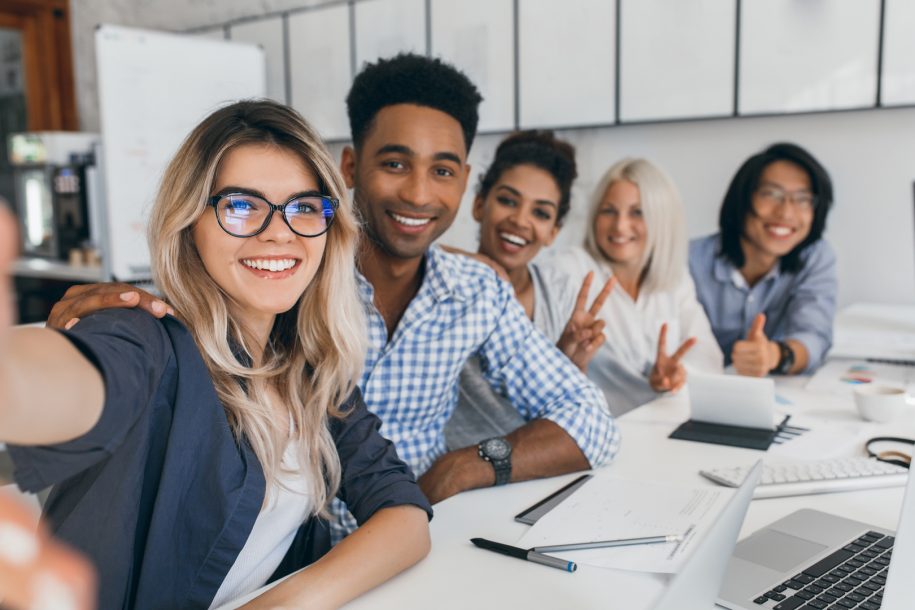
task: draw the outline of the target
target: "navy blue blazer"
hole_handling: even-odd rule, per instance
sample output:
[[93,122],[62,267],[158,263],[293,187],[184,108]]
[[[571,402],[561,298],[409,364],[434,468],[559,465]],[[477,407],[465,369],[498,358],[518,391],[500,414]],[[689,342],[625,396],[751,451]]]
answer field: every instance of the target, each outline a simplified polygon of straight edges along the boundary
[[[90,557],[100,575],[99,609],[207,609],[251,532],[265,497],[264,473],[249,443],[235,439],[199,351],[187,329],[172,316],[159,320],[136,310],[108,310],[86,317],[66,335],[99,370],[105,381],[106,397],[100,420],[87,434],[66,443],[37,447],[9,446],[19,488],[33,492],[54,485],[44,511],[55,534]],[[344,404],[345,418],[329,422],[343,470],[339,495],[361,524],[379,509],[408,503],[422,508],[431,516],[431,507],[417,486],[411,470],[397,457],[393,444],[379,434],[380,420],[367,410],[357,389]],[[312,563],[330,549],[328,526],[315,516],[302,525],[273,580]]]

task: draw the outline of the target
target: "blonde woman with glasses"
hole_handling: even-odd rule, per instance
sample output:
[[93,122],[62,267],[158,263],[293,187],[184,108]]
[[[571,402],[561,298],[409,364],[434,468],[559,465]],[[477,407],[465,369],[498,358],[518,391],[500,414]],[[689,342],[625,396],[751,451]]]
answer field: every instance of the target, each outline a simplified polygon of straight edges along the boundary
[[608,169],[599,182],[591,198],[584,247],[568,249],[552,258],[549,264],[557,270],[571,275],[572,284],[580,284],[588,273],[595,274],[589,299],[593,300],[601,286],[614,276],[618,284],[603,304],[597,317],[604,322],[605,341],[589,363],[588,376],[604,390],[613,415],[619,415],[654,399],[661,393],[678,391],[687,381],[687,366],[709,372],[722,372],[722,356],[701,305],[697,301],[694,286],[687,269],[687,243],[683,207],[673,182],[658,168],[645,159],[624,159]]
[[[45,512],[55,534],[90,558],[99,572],[99,608],[216,608],[283,576],[296,573],[243,607],[337,607],[410,566],[429,552],[428,504],[390,442],[378,435],[379,420],[367,412],[355,385],[363,363],[366,335],[354,275],[354,250],[358,228],[341,179],[315,132],[292,109],[267,101],[238,103],[216,111],[191,132],[166,170],[148,227],[155,281],[176,313],[160,320],[138,310],[114,309],[91,314],[67,331],[0,328],[0,440],[8,442],[19,487],[32,492],[54,485]],[[344,499],[363,527],[330,551],[325,509],[334,496]],[[11,243],[13,231],[7,219],[0,221],[1,243]],[[2,301],[11,298],[5,271]]]

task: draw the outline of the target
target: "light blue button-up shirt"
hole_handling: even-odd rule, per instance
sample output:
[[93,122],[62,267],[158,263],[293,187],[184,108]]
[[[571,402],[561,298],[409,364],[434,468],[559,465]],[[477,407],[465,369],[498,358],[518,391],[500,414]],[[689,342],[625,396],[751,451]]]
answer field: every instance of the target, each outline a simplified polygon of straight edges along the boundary
[[821,364],[831,346],[837,294],[836,257],[831,247],[821,239],[807,247],[801,255],[802,268],[796,273],[783,273],[778,264],[751,288],[740,273],[728,259],[720,255],[720,237],[716,234],[690,241],[689,264],[696,288],[698,298],[707,313],[714,334],[724,354],[726,363],[730,364],[733,345],[738,340],[745,338],[756,315],[763,312],[766,316],[764,331],[767,337],[773,340],[793,339],[803,343],[809,354],[809,362],[804,372],[814,371]]

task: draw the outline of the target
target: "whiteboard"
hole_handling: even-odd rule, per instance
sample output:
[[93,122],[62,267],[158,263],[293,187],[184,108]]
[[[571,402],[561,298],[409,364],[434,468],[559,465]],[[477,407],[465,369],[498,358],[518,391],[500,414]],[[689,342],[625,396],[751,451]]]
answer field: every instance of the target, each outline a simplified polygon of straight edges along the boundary
[[440,57],[463,71],[479,89],[484,99],[480,107],[479,131],[504,131],[513,129],[515,125],[514,110],[514,65],[513,0],[431,0],[431,55]]
[[380,58],[389,58],[401,52],[410,52],[422,55],[426,55],[426,0],[367,0],[355,4],[355,30],[356,70],[360,71],[365,63],[373,63]]
[[718,116],[729,116],[733,114],[736,11],[735,0],[639,0],[622,2],[620,19],[622,27],[620,54],[620,121],[641,121]]
[[266,70],[266,96],[281,103],[287,103],[286,94],[286,69],[285,62],[283,21],[282,17],[271,18],[232,25],[229,30],[230,40],[260,45],[265,52]]
[[291,92],[291,105],[302,114],[324,139],[346,139],[350,137],[345,102],[351,83],[352,71],[350,52],[349,5],[342,4],[298,13],[288,18]]
[[264,51],[253,45],[109,25],[98,27],[95,35],[101,133],[104,155],[103,168],[108,234],[108,251],[113,276],[119,280],[149,279],[149,255],[145,239],[146,221],[165,167],[191,129],[217,107],[241,98],[262,97],[265,92]]
[[616,3],[605,0],[526,0],[518,5],[519,61],[519,124],[524,128],[549,126],[556,127],[613,123],[615,119]]
[[740,45],[739,114],[798,112],[868,107],[875,105],[880,0],[741,0]]
[[915,30],[915,4],[910,0],[886,0],[884,25],[882,86],[881,100],[884,105],[915,104]]

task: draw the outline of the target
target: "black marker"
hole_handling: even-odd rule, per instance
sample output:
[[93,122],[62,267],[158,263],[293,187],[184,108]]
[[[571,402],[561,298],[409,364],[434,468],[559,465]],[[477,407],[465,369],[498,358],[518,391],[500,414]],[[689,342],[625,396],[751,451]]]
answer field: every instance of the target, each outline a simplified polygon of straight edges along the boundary
[[477,547],[548,566],[569,572],[575,572],[578,566],[573,562],[566,560],[552,557],[532,550],[524,549],[500,543],[481,538],[474,538],[470,541]]

